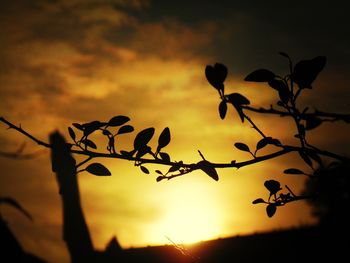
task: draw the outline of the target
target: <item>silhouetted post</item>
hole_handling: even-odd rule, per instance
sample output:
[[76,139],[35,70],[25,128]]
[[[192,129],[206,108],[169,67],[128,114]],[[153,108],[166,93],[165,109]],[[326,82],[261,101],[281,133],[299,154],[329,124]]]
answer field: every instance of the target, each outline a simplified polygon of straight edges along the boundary
[[91,262],[94,257],[94,251],[91,239],[83,213],[80,201],[78,184],[76,175],[75,160],[71,155],[64,139],[58,132],[50,134],[50,143],[52,147],[51,155],[52,167],[53,172],[55,172],[60,194],[62,199],[63,211],[63,237],[67,245],[71,258],[72,262]]

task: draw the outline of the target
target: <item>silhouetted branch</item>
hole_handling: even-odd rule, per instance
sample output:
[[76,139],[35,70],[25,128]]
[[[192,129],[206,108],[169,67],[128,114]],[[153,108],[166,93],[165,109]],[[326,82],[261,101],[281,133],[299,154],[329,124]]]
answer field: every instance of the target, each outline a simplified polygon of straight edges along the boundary
[[24,160],[32,159],[37,157],[43,152],[39,151],[32,153],[22,153],[17,151],[15,152],[5,152],[0,150],[0,157],[9,158],[11,159]]
[[[350,114],[330,113],[322,111],[316,110],[313,111],[315,112],[305,113],[301,113],[301,115],[300,115],[302,119],[305,119],[309,117],[317,117],[322,118],[323,121],[343,121],[349,124],[350,120]],[[264,114],[279,115],[280,117],[284,117],[291,116],[289,112],[281,110],[277,110],[271,106],[269,109],[261,107],[257,108],[251,106],[245,105],[241,107],[243,108],[243,109],[258,113]]]
[[50,148],[50,146],[49,144],[42,141],[36,138],[21,128],[21,125],[17,126],[8,121],[2,117],[0,117],[0,121],[8,125],[10,127],[7,129],[14,129],[21,133],[35,142],[39,145],[49,148]]

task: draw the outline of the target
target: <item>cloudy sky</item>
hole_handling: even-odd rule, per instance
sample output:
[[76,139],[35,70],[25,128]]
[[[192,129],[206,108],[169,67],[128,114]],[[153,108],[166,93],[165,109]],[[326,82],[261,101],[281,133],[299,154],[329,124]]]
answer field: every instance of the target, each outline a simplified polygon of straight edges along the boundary
[[[205,66],[217,62],[227,65],[229,73],[226,85],[227,92],[239,92],[248,97],[255,107],[268,106],[277,100],[276,94],[263,84],[244,83],[244,76],[258,68],[266,68],[282,75],[288,72],[286,60],[277,52],[285,51],[296,61],[323,55],[327,56],[326,68],[315,82],[314,90],[305,92],[302,103],[324,110],[339,112],[349,112],[350,36],[349,20],[345,1],[250,1],[72,0],[4,0],[0,7],[0,116],[24,128],[36,137],[46,141],[50,132],[57,129],[68,136],[67,128],[72,122],[107,121],[115,115],[128,115],[136,131],[155,126],[157,136],[166,127],[170,127],[172,140],[167,150],[174,160],[193,162],[201,160],[197,150],[201,151],[208,160],[215,162],[243,161],[249,159],[248,155],[234,149],[233,142],[242,141],[254,148],[259,136],[246,123],[242,125],[231,108],[225,121],[220,120],[217,109],[219,101],[216,91],[207,83],[204,73]],[[292,163],[304,169],[297,156],[289,156],[238,170],[219,170],[220,180],[215,182],[200,172],[165,182],[155,183],[156,174],[146,175],[126,161],[101,160],[113,173],[112,177],[102,178],[83,173],[79,175],[82,202],[95,247],[102,249],[115,234],[123,247],[168,244],[167,236],[176,242],[189,242],[301,225],[315,222],[307,205],[301,202],[284,207],[271,219],[267,218],[263,206],[253,206],[250,201],[267,195],[262,183],[267,179],[279,179],[299,193],[303,187],[303,178],[281,174]],[[23,161],[0,158],[1,175],[0,195],[15,197],[34,216],[34,222],[28,222],[16,212],[6,207],[1,207],[1,212],[26,249],[53,262],[68,262],[68,256],[61,235],[61,208],[56,182],[51,172],[48,152],[44,151],[36,159]],[[319,133],[311,133],[312,138],[317,145],[346,154],[349,144],[346,125],[323,124]],[[25,142],[25,152],[35,152],[43,149],[1,123],[0,138],[1,151],[15,151]],[[289,121],[251,115],[266,133],[292,144]],[[134,136],[126,134],[119,146],[130,150]],[[166,168],[150,166],[150,171]],[[337,139],[328,135],[337,131]],[[100,150],[105,150],[101,140]]]

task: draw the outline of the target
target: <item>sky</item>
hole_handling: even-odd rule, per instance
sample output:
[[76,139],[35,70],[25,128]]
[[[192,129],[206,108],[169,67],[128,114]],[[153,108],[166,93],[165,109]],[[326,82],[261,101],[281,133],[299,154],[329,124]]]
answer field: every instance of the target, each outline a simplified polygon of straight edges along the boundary
[[[37,138],[47,142],[50,131],[59,130],[68,138],[67,127],[74,123],[82,123],[95,120],[106,121],[117,115],[129,116],[136,131],[123,137],[119,143],[120,149],[130,149],[136,132],[149,127],[155,127],[157,137],[166,126],[171,130],[171,144],[165,148],[174,160],[188,162],[200,162],[199,150],[212,162],[248,161],[250,156],[235,149],[233,143],[240,141],[254,148],[260,136],[246,123],[242,124],[231,107],[225,120],[221,120],[218,113],[219,98],[217,93],[206,80],[204,70],[206,65],[218,62],[225,64],[229,72],[225,85],[228,92],[238,92],[249,98],[252,105],[267,107],[277,100],[276,94],[264,84],[243,82],[246,75],[258,68],[266,68],[282,75],[288,73],[288,63],[278,52],[287,52],[295,62],[323,55],[327,57],[327,65],[315,82],[313,90],[306,91],[301,103],[321,110],[337,112],[349,112],[350,32],[346,1],[234,1],[88,0],[3,0],[0,9],[0,115],[15,124],[19,124]],[[116,235],[123,248],[165,244],[169,244],[168,237],[177,243],[205,240],[299,226],[316,222],[306,202],[297,202],[284,207],[271,219],[266,216],[265,207],[251,204],[254,199],[268,196],[263,184],[265,180],[274,179],[290,186],[299,193],[303,190],[304,179],[294,175],[283,175],[283,170],[293,165],[306,170],[297,156],[291,155],[240,169],[218,170],[220,179],[217,183],[200,171],[168,181],[156,182],[156,168],[165,171],[166,167],[148,165],[151,175],[144,174],[130,162],[119,160],[99,160],[111,170],[112,177],[96,177],[87,173],[78,174],[82,204],[95,247],[101,249]],[[35,222],[30,222],[12,209],[4,206],[0,207],[1,213],[26,250],[39,255],[51,262],[68,262],[68,254],[62,239],[61,206],[55,179],[51,171],[49,153],[15,131],[6,129],[6,125],[0,124],[0,150],[14,152],[25,143],[24,153],[40,152],[36,158],[28,160],[14,160],[0,157],[0,195],[15,197],[32,215]],[[310,133],[313,142],[327,149],[345,154],[349,153],[348,128],[343,124],[322,124],[319,132]],[[250,114],[256,122],[267,134],[292,144],[293,127],[287,119]],[[98,139],[99,150],[104,151],[104,142]]]

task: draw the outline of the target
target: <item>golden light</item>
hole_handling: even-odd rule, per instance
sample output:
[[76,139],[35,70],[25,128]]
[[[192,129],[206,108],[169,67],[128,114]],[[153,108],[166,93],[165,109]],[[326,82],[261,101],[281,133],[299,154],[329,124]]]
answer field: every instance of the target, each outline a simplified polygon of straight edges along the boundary
[[191,243],[216,238],[222,229],[219,218],[222,218],[222,211],[220,208],[219,201],[212,195],[213,191],[208,188],[205,182],[199,182],[195,180],[190,180],[193,182],[187,182],[184,184],[177,184],[172,190],[170,186],[169,189],[170,190],[164,198],[166,201],[164,205],[164,214],[154,226],[154,233],[150,233],[150,235],[157,235],[157,238],[164,238],[164,241],[168,242],[167,238],[178,244]]

